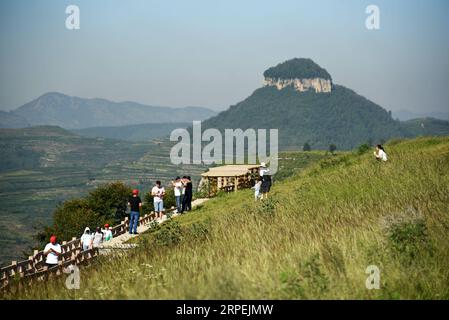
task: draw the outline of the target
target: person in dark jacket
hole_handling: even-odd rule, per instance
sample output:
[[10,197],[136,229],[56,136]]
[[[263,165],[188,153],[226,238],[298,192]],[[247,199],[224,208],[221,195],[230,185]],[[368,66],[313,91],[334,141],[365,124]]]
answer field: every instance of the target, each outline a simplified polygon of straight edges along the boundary
[[186,176],[188,177],[183,178],[183,183],[185,186],[185,191],[182,203],[182,208],[181,212],[188,211],[189,211],[193,208],[190,207],[193,205],[191,205],[193,194],[193,187],[192,182],[190,176]]
[[129,205],[131,210],[130,214],[129,233],[130,234],[138,234],[137,232],[137,228],[139,220],[140,211],[142,206],[142,202],[139,196],[138,197],[139,191],[135,188],[132,192],[132,197],[129,198],[128,203],[128,207]]
[[262,181],[261,188],[260,186],[261,199],[266,199],[268,198],[268,194],[271,188],[272,182],[271,178],[270,171],[264,162],[262,162],[259,170],[259,174]]

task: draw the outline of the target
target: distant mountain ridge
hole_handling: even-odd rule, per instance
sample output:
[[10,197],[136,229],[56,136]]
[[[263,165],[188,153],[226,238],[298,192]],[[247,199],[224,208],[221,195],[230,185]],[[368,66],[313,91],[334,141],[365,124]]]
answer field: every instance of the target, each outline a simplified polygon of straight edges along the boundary
[[1,116],[0,127],[7,128],[15,128],[44,125],[59,126],[66,129],[80,129],[92,127],[115,126],[121,126],[137,124],[154,123],[163,123],[190,122],[194,120],[204,120],[215,115],[215,111],[202,107],[187,107],[179,108],[155,106],[150,106],[134,102],[127,101],[123,102],[114,102],[104,99],[95,98],[93,99],[87,99],[69,96],[61,93],[53,92],[45,94],[34,100],[10,112],[2,112]]
[[71,131],[82,136],[89,137],[99,137],[119,140],[134,141],[148,141],[152,139],[167,136],[175,129],[186,128],[193,124],[191,122],[179,123],[173,122],[175,123],[163,123],[141,124],[111,127],[96,127],[81,129],[75,129]]
[[402,121],[406,121],[414,119],[432,118],[442,120],[449,120],[449,112],[445,112],[431,111],[429,112],[425,111],[421,113],[417,113],[406,110],[399,110],[397,111],[393,111],[392,114],[395,119],[398,119]]

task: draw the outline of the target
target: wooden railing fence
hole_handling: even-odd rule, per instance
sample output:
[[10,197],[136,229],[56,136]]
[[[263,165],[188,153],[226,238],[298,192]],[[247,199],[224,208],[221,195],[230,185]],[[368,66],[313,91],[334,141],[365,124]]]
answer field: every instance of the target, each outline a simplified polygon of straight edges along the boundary
[[[99,252],[98,248],[94,248],[87,250],[83,250],[81,246],[81,240],[74,237],[71,241],[64,241],[61,245],[62,254],[59,257],[59,264],[50,268],[46,265],[43,251],[35,250],[33,255],[26,260],[18,262],[13,260],[11,264],[0,269],[0,289],[5,289],[11,284],[17,282],[21,283],[46,280],[49,276],[60,275],[71,265],[81,265],[89,263],[89,261],[99,256]],[[125,218],[120,224],[112,228],[113,238],[128,232],[129,226],[129,219]],[[143,215],[139,220],[139,225],[144,225],[150,223],[154,218],[154,213]]]

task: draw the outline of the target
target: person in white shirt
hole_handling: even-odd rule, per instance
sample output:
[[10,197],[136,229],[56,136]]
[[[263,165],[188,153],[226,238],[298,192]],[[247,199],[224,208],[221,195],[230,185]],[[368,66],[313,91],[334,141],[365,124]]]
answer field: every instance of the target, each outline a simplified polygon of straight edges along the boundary
[[181,208],[182,200],[181,198],[183,190],[183,182],[182,184],[181,179],[178,175],[178,177],[176,177],[175,181],[172,181],[172,185],[174,189],[174,194],[176,202],[176,211],[177,213],[181,213]]
[[112,239],[112,233],[111,229],[112,229],[109,224],[106,223],[104,226],[104,229],[101,230],[104,235],[104,241],[108,241]]
[[271,186],[271,180],[270,171],[266,166],[266,165],[263,161],[259,170],[259,174],[262,180],[262,183],[260,189],[261,197],[259,198],[263,199],[267,199],[268,198],[268,194],[270,190]]
[[261,166],[259,169],[259,175],[262,177],[267,174],[268,174],[270,170],[267,168],[265,162],[263,162],[262,161]]
[[164,208],[163,207],[163,198],[165,194],[165,189],[161,185],[161,181],[156,181],[156,185],[152,188],[152,192],[151,193],[154,198],[154,209],[156,217],[156,219],[162,219],[163,215]]
[[80,242],[81,240],[81,245],[84,251],[92,248],[92,240],[93,240],[91,232],[89,227],[86,227],[82,236],[81,237]]
[[260,197],[260,189],[262,182],[262,181],[259,177],[256,181],[255,185],[251,188],[255,190],[255,194],[254,194],[256,202]]
[[60,256],[62,252],[61,247],[58,243],[57,245],[57,239],[55,235],[50,236],[50,243],[48,243],[45,247],[43,252],[46,257],[46,265],[50,268],[55,266],[58,265],[59,256]]
[[113,239],[112,228],[113,227],[108,227],[108,228],[105,233],[105,241],[109,241]]
[[388,160],[387,155],[382,145],[378,144],[376,147],[376,151],[374,152],[374,156],[375,156],[377,160],[381,161],[385,161],[384,162]]
[[98,228],[97,226],[96,231],[93,236],[93,241],[92,246],[93,248],[97,248],[100,247],[103,242],[104,236],[103,232],[101,230],[99,226]]

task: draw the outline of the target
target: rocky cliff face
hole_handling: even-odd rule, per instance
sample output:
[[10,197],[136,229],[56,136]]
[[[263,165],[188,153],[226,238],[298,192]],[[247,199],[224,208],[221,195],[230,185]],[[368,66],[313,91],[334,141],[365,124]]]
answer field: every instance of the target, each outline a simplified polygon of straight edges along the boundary
[[311,89],[315,90],[316,93],[327,93],[332,91],[332,81],[329,79],[320,78],[300,79],[288,79],[274,78],[266,77],[264,81],[264,86],[275,86],[279,90],[281,90],[288,86],[293,86],[295,90],[299,92],[303,92],[307,91]]

